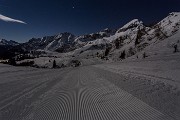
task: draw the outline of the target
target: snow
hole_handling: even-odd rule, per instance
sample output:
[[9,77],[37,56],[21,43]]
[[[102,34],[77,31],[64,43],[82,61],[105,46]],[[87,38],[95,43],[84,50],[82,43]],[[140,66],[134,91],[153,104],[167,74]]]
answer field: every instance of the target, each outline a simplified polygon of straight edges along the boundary
[[180,73],[180,54],[172,56],[157,57],[153,58],[148,58],[144,60],[127,60],[123,62],[110,63],[106,65],[99,65],[103,68],[106,69],[120,73],[124,73],[143,76],[147,77],[151,77],[156,79],[161,80],[166,83],[171,84],[180,88],[180,74],[177,73]]
[[[180,119],[180,47],[180,32],[179,28],[180,24],[180,12],[174,12],[154,26],[152,27],[148,27],[144,26],[142,21],[135,19],[131,21],[115,32],[108,29],[99,32],[77,37],[69,33],[65,33],[39,39],[33,39],[29,42],[30,46],[37,45],[37,51],[45,52],[38,58],[20,61],[18,63],[29,61],[34,61],[34,66],[39,67],[39,69],[27,67],[16,67],[0,64],[0,90],[2,94],[0,94],[0,119],[2,118],[9,117],[6,119],[18,119],[22,118],[27,119],[42,119],[46,118],[51,119],[73,118],[75,115],[77,120],[81,118],[88,119],[118,119],[116,120],[123,119],[163,120]],[[65,53],[59,53],[53,51],[67,44],[76,49]],[[102,59],[98,56],[103,56],[106,48],[112,44],[112,48],[108,56],[106,56],[108,60]],[[118,50],[114,45],[115,40],[122,38],[122,45]],[[43,68],[52,68],[54,59],[56,62],[57,66],[67,66],[60,69],[40,69]],[[82,64],[77,68],[72,68],[72,61],[76,60]],[[126,59],[120,61],[119,55],[125,50],[126,55]],[[135,45],[139,31],[143,32],[138,45]],[[177,45],[178,52],[174,52],[174,46]],[[129,51],[131,48],[135,55],[130,55]],[[38,48],[38,45],[43,45],[43,48]],[[145,59],[143,56],[144,52],[146,55]],[[112,115],[112,112],[117,115]]]
[[[30,41],[30,46],[36,46],[41,45],[42,47],[36,50],[44,51],[43,57],[37,58],[35,60],[35,64],[42,67],[43,66],[50,68],[52,67],[52,62],[54,58],[60,64],[64,62],[70,61],[73,59],[91,59],[97,56],[97,53],[103,56],[105,49],[109,46],[113,46],[108,56],[109,61],[117,61],[121,59],[119,57],[124,50],[126,54],[126,58],[129,60],[134,59],[142,59],[145,52],[148,57],[169,55],[173,54],[173,49],[174,51],[173,45],[177,44],[179,50],[180,43],[178,42],[180,37],[179,27],[180,16],[180,12],[175,12],[170,14],[157,24],[152,27],[146,27],[141,20],[135,19],[129,22],[118,30],[114,30],[106,29],[99,32],[81,36],[75,36],[70,33],[62,33],[54,36],[44,37],[40,39],[32,39],[33,44]],[[119,38],[122,42],[120,48],[118,49],[115,48],[115,40],[119,40]],[[137,40],[137,36],[139,35],[138,31],[142,31],[141,36],[139,39],[139,44],[135,46],[135,41]],[[62,51],[65,53],[58,53],[54,51],[61,47],[66,51]],[[129,53],[130,50],[132,50],[133,54]],[[62,47],[65,45],[68,47]],[[102,35],[105,34],[105,36]]]
[[174,45],[177,44],[178,48],[179,51],[180,49],[180,32],[179,30],[176,34],[170,37],[163,40],[164,41],[158,41],[157,43],[157,41],[153,43],[148,46],[142,51],[138,53],[134,56],[133,56],[130,58],[128,59],[134,58],[134,60],[136,56],[140,56],[145,52],[148,56],[152,57],[156,57],[171,56],[179,56],[179,53],[173,53],[174,51]]
[[51,42],[45,47],[45,51],[46,50],[54,51],[61,47],[63,47],[63,45],[69,44],[73,44],[75,37],[75,36],[70,33],[64,33],[56,35],[55,35],[52,42]]
[[[132,27],[138,26],[143,24],[143,22],[138,20],[139,19],[135,19],[129,22],[121,28],[119,29],[121,30],[126,29]],[[119,32],[118,30],[117,32]]]
[[9,41],[4,39],[0,39],[0,45],[6,45],[15,46],[20,44],[16,42],[11,40]]
[[[166,85],[158,91],[154,89],[154,85],[162,85],[160,84],[154,84],[148,81],[137,78],[131,78],[109,72],[97,67],[91,66],[86,66],[78,68],[72,69],[49,69],[19,68],[0,64],[0,71],[1,77],[0,81],[1,85],[0,90],[3,94],[0,94],[0,119],[7,119],[11,120],[16,119],[32,120],[31,119],[37,120],[44,119],[64,119],[68,120],[72,118],[83,119],[90,119],[117,120],[121,119],[154,120],[173,120],[173,118],[178,119],[179,105],[178,96],[173,95],[166,91],[167,96],[162,99],[161,94],[165,95]],[[173,100],[173,101],[177,107],[174,111],[168,112],[173,109],[168,106],[171,105],[174,109],[174,104],[170,104],[169,100]],[[148,87],[149,93],[146,93]],[[167,104],[164,107],[162,103]],[[160,97],[156,96],[157,93]],[[159,107],[156,106],[158,103]],[[165,91],[160,91],[163,89]],[[172,96],[174,100],[171,98]],[[115,81],[118,80],[119,82]],[[118,82],[115,84],[113,83]]]
[[180,26],[180,13],[178,12],[173,12],[171,13],[170,13],[168,17],[164,18],[163,20],[158,23],[158,24],[162,29],[162,31],[166,34],[168,35],[166,36],[170,36],[174,33],[172,32],[176,32],[176,30],[179,30]]

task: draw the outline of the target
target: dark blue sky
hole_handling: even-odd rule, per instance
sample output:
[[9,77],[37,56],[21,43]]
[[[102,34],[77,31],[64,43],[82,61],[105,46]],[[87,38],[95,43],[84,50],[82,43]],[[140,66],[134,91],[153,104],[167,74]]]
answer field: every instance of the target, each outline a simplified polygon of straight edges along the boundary
[[70,32],[76,35],[83,35],[81,34],[96,32],[102,29],[107,28],[118,28],[133,19],[137,18],[141,20],[146,24],[158,21],[167,16],[171,12],[180,12],[180,0],[0,0],[0,14],[13,18],[24,21],[28,24],[27,25],[23,24],[0,21],[0,37],[10,40],[11,39],[15,40],[19,42],[23,42],[28,40],[33,37],[40,37],[48,35],[52,35],[63,32]]

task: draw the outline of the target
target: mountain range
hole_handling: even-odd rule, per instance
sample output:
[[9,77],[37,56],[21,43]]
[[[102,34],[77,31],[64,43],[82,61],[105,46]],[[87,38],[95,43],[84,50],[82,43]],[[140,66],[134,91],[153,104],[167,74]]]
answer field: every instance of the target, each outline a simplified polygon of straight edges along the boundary
[[143,22],[137,19],[135,19],[126,24],[122,27],[121,28],[112,30],[107,28],[99,32],[80,36],[76,36],[70,33],[66,32],[51,36],[46,36],[42,38],[33,38],[28,41],[29,42],[21,43],[21,44],[14,41],[9,41],[2,39],[0,41],[0,45],[1,47],[8,46],[16,47],[24,51],[48,51],[62,53],[70,53],[76,55],[82,54],[83,52],[92,51],[97,50],[95,51],[101,50],[99,51],[105,50],[110,47],[110,52],[109,56],[114,56],[114,59],[118,59],[120,55],[123,51],[125,52],[127,57],[134,55],[153,43],[157,43],[174,35],[177,34],[180,28],[180,12],[172,12],[165,18],[156,24],[150,26],[146,26]]

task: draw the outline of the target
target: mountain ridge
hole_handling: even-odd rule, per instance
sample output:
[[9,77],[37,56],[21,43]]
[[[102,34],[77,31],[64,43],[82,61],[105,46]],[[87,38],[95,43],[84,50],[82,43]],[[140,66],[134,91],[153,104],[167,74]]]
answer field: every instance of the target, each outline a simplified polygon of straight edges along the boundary
[[[178,32],[180,28],[180,12],[172,12],[166,17],[162,20],[156,24],[150,27],[145,25],[142,21],[138,19],[134,19],[129,22],[123,26],[121,28],[112,30],[107,28],[96,33],[86,34],[87,35],[76,36],[70,33],[66,32],[51,36],[47,36],[40,38],[33,38],[31,39],[27,42],[20,44],[18,42],[17,46],[19,46],[25,51],[49,51],[63,53],[67,53],[71,52],[73,54],[81,54],[83,50],[84,51],[93,50],[104,50],[108,48],[106,47],[111,47],[110,54],[116,56],[114,59],[118,59],[120,54],[124,51],[126,52],[127,57],[131,56],[141,51],[146,47],[153,43],[164,40],[165,39],[171,36],[172,36]],[[4,42],[0,42],[1,45]]]

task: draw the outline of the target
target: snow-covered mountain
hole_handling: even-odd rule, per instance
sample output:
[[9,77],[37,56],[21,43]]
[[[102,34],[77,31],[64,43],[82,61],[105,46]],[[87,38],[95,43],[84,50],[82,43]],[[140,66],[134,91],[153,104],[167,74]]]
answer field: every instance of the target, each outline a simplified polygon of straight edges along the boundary
[[[86,42],[86,44],[80,48],[76,50],[75,49],[75,54],[82,53],[82,51],[86,51],[86,53],[90,55],[94,53],[92,53],[93,51],[96,55],[95,49],[98,53],[100,48],[103,52],[104,53],[106,49],[109,49],[109,53],[108,58],[112,59],[113,60],[122,59],[121,56],[123,52],[125,54],[125,58],[133,56],[139,53],[144,54],[142,53],[141,53],[146,47],[151,46],[155,46],[159,43],[165,41],[169,38],[176,35],[176,39],[180,39],[179,29],[180,29],[180,12],[174,12],[172,13],[171,13],[165,18],[158,23],[150,27],[146,26],[145,26],[143,22],[137,19],[135,19],[129,22],[122,27],[120,28],[114,33],[109,36],[106,36],[102,38],[99,38],[95,40]],[[177,42],[173,41],[172,40],[173,44],[177,44],[178,41],[179,40],[176,40]],[[172,52],[174,48],[171,44],[171,46]],[[162,47],[158,49],[167,49]]]
[[108,28],[96,33],[88,34],[80,36],[76,36],[70,33],[66,32],[51,36],[46,36],[42,38],[33,38],[31,39],[27,42],[19,45],[19,44],[13,41],[9,41],[5,40],[4,39],[0,40],[0,45],[13,45],[11,46],[17,45],[21,46],[22,49],[26,51],[39,50],[41,50],[47,52],[57,52],[75,56],[80,56],[78,55],[87,56],[97,54],[97,52],[100,52],[102,56],[107,48],[108,50],[109,48],[109,53],[108,57],[114,60],[119,59],[122,53],[126,53],[125,57],[129,57],[135,55],[140,52],[144,50],[147,46],[154,45],[168,38],[177,34],[180,28],[180,12],[175,12],[171,13],[165,18],[156,24],[150,27],[145,25],[144,24],[141,20],[135,19],[129,22],[120,28],[118,29],[113,30],[109,29]]
[[14,46],[19,45],[19,43],[12,40],[9,41],[4,39],[0,39],[0,45],[5,45]]
[[[153,44],[153,46],[154,46],[160,42],[161,42],[171,37],[172,36],[176,35],[176,37],[179,36],[178,40],[180,38],[178,30],[179,32],[180,28],[180,12],[174,12],[172,13],[171,13],[165,18],[161,21],[153,26],[149,27],[146,27],[143,23],[143,22],[136,19],[128,23],[118,30],[114,36],[113,40],[110,41],[112,41],[117,39],[118,37],[121,41],[122,46],[114,51],[112,51],[112,56],[117,56],[114,58],[119,58],[120,55],[124,50],[126,54],[126,57],[132,56],[139,52],[143,51],[146,47]],[[161,49],[160,47],[159,49]]]
[[33,38],[31,39],[27,42],[23,44],[22,45],[23,48],[29,51],[32,50],[39,50],[39,49],[47,51],[67,52],[69,52],[81,47],[84,46],[90,42],[92,42],[98,39],[101,39],[105,37],[109,37],[114,34],[115,34],[116,30],[105,29],[99,32],[85,35],[80,36],[76,36],[70,33],[64,32],[66,33],[62,33],[52,36],[48,36],[41,38]]
[[75,36],[73,34],[69,33],[60,33],[62,34],[55,35],[53,39],[45,48],[45,50],[53,51],[66,52],[71,50],[74,44]]
[[168,16],[158,23],[157,26],[159,26],[159,27],[163,33],[167,36],[171,36],[172,35],[178,31],[180,27],[180,12],[173,12],[168,15],[170,16]]
[[15,55],[20,54],[25,52],[21,49],[21,44],[16,42],[12,40],[9,41],[4,39],[0,39],[0,59],[8,59],[15,56]]
[[23,47],[27,50],[37,50],[39,49],[47,51],[69,52],[72,51],[79,49],[84,49],[84,51],[86,47],[88,49],[91,47],[95,46],[99,49],[97,46],[98,45],[99,45],[101,49],[103,45],[104,47],[106,44],[110,44],[114,41],[121,38],[125,41],[127,42],[136,38],[137,32],[138,30],[142,30],[145,27],[142,22],[136,19],[134,20],[133,20],[121,28],[117,30],[112,30],[108,29],[108,28],[96,33],[89,34],[80,36],[76,36],[70,33],[61,33],[57,35],[44,37],[42,38],[33,38],[26,43],[23,44]]

